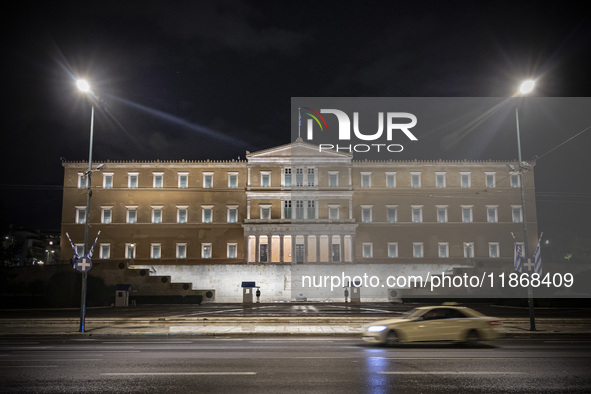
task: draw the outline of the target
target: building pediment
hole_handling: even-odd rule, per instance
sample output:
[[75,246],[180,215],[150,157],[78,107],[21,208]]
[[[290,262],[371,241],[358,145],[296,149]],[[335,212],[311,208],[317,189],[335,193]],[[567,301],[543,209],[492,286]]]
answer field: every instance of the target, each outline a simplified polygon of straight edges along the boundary
[[351,162],[353,156],[349,153],[340,152],[324,149],[320,150],[318,145],[311,144],[298,139],[292,143],[255,152],[247,152],[246,157],[249,163],[262,162],[295,162],[299,161],[312,162]]

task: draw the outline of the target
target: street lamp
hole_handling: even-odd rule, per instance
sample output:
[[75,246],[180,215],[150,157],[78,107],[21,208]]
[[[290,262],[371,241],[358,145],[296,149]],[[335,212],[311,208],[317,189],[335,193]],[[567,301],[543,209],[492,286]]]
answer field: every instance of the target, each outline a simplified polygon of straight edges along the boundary
[[[523,172],[526,167],[523,163],[522,159],[521,148],[518,110],[518,104],[515,108],[517,137],[519,176],[520,188],[522,212],[523,235],[524,239],[524,245],[523,250],[525,258],[529,258],[526,212],[526,204],[523,177]],[[531,284],[528,287],[528,304],[530,323],[530,331],[536,331],[535,324],[535,320],[533,296],[533,290]],[[522,97],[532,92],[535,86],[535,80],[526,80],[520,86],[519,93]]]
[[[92,163],[93,139],[94,111],[94,103],[91,108],[90,135],[89,155],[88,164],[88,169],[86,173],[87,180],[86,184],[87,190],[86,208],[84,234],[84,255],[86,256],[89,251],[89,244],[88,240],[89,230],[90,213],[91,185]],[[81,300],[80,323],[80,332],[85,332],[86,293],[87,291],[87,273],[85,269],[82,274]],[[90,86],[87,81],[81,79],[76,82],[76,84],[79,90],[85,93],[90,93]]]

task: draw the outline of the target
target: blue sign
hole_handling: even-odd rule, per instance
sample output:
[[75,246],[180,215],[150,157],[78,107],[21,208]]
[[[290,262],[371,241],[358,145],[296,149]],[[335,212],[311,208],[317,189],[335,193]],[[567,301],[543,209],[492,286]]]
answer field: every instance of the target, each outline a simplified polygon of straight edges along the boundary
[[90,258],[86,257],[81,257],[83,258],[75,258],[74,261],[74,267],[77,271],[82,272],[87,272],[91,269],[92,265],[92,262]]

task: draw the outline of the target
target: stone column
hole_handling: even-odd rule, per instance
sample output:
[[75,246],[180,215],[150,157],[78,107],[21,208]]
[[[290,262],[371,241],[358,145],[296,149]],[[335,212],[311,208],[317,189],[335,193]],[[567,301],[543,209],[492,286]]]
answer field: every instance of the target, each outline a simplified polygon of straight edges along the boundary
[[255,235],[255,263],[260,263],[260,242],[259,235]]
[[272,235],[267,235],[267,261],[268,263],[272,263]]

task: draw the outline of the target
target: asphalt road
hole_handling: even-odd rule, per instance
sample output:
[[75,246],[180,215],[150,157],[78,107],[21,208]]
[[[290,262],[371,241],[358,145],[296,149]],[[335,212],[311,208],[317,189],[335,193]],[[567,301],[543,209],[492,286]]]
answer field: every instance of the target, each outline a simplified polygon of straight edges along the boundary
[[[383,317],[394,316],[420,305],[433,305],[429,304],[363,303],[359,304],[341,303],[264,303],[245,306],[241,304],[229,304],[205,303],[201,305],[188,304],[160,305],[140,305],[136,307],[115,308],[109,307],[87,308],[86,318],[105,318],[110,317],[147,318],[162,317],[185,318],[214,316],[225,317],[313,317],[317,316],[330,317]],[[8,309],[2,310],[2,318],[75,318],[80,316],[79,308],[71,309]],[[530,315],[527,307],[512,307],[491,305],[483,303],[464,304],[490,316],[503,317],[517,317],[526,318]],[[535,308],[536,318],[591,318],[591,308],[570,307],[554,308]]]
[[82,338],[69,336],[55,337],[0,338],[0,393],[162,393],[229,392],[252,393],[310,392],[329,393],[500,393],[591,393],[591,339],[574,342],[567,338],[506,340],[491,342],[472,348],[448,345],[427,345],[386,348],[365,344],[358,338],[324,337],[303,338],[273,337],[228,337],[220,338],[159,336]]

